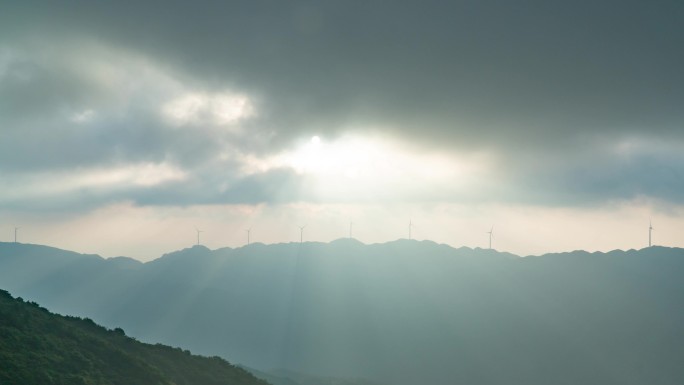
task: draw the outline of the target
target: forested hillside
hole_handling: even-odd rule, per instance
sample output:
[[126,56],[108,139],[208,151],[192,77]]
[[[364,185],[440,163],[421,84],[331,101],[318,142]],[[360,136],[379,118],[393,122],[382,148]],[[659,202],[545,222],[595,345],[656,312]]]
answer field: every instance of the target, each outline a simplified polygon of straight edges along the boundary
[[161,345],[144,344],[126,336],[121,328],[109,330],[97,325],[89,318],[66,317],[51,313],[37,304],[13,297],[7,292],[0,289],[0,385],[77,385],[82,384],[117,385],[267,385],[244,370],[216,357],[210,358],[193,355],[188,351]]

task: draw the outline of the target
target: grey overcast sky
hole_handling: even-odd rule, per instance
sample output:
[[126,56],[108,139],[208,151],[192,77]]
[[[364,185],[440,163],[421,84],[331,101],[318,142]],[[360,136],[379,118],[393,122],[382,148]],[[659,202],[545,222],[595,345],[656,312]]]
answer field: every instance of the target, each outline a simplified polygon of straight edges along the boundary
[[3,1],[0,11],[0,240],[11,241],[18,226],[20,241],[47,244],[110,256],[125,255],[147,260],[196,241],[195,226],[204,230],[202,242],[211,248],[243,245],[246,228],[253,228],[252,239],[266,243],[298,241],[298,225],[308,224],[306,239],[322,241],[348,236],[349,222],[354,222],[354,236],[365,242],[381,242],[407,236],[409,219],[415,223],[414,236],[458,246],[486,247],[491,226],[495,226],[495,248],[525,255],[573,249],[603,250],[645,247],[649,220],[653,220],[655,243],[684,247],[684,27],[684,2],[668,1],[249,1],[176,1]]

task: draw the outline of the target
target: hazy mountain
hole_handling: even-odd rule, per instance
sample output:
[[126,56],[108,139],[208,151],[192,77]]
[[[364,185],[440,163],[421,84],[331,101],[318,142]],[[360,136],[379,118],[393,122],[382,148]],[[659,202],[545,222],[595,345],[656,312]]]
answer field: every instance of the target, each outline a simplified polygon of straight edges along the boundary
[[147,264],[110,260],[32,245],[0,244],[0,286],[64,313],[90,317],[109,327],[120,326],[140,340],[158,341],[210,355],[218,355],[260,370],[278,368],[328,377],[365,378],[388,384],[644,384],[678,384],[684,382],[684,305],[684,250],[659,247],[606,253],[575,252],[523,258],[510,254],[406,240],[367,245],[349,239],[329,243],[253,244],[244,248],[212,250],[199,246],[168,254]]
[[161,345],[144,344],[126,336],[122,329],[108,330],[97,325],[91,320],[53,314],[33,303],[25,302],[20,298],[15,299],[8,292],[0,290],[0,383],[4,385],[62,384],[67,385],[91,384],[112,385],[182,385],[268,385],[265,381],[259,380],[248,372],[217,357],[210,358],[191,355],[188,351]]

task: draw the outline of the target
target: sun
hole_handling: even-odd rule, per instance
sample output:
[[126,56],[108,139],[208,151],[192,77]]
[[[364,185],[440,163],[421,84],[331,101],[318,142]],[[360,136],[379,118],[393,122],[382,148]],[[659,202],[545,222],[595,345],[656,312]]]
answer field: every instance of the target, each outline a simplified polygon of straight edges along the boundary
[[415,199],[420,196],[428,196],[435,201],[441,199],[469,198],[483,187],[481,176],[491,173],[491,163],[485,156],[473,156],[449,152],[428,151],[414,144],[376,133],[354,131],[353,132],[322,135],[317,133],[299,137],[278,153],[264,157],[244,157],[248,167],[244,168],[245,175],[264,173],[273,170],[287,174],[292,184],[301,194],[301,201],[311,200],[333,202],[385,202]]
[[410,147],[392,141],[386,138],[351,135],[331,139],[315,135],[301,141],[290,150],[280,154],[271,164],[292,169],[306,181],[307,191],[320,198],[337,200],[368,199],[375,197],[406,195],[414,194],[417,190],[441,186],[447,181],[463,183],[467,182],[463,170],[463,163],[439,154],[429,154],[412,151]]
[[320,136],[316,135],[311,137],[309,141],[301,146],[288,156],[287,163],[291,166],[299,173],[313,175],[317,177],[342,177],[358,174],[357,170],[369,161],[368,157],[374,152],[369,143],[359,140],[344,139],[332,141],[323,141]]

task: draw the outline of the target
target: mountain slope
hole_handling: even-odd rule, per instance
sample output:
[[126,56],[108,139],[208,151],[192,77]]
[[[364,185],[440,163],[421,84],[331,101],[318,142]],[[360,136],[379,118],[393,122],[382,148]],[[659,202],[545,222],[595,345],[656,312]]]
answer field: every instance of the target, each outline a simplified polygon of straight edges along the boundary
[[166,255],[154,261],[124,269],[104,259],[88,256],[63,258],[57,250],[49,271],[34,254],[32,246],[0,244],[0,285],[67,314],[86,315],[105,325],[124,327],[131,335],[146,341],[160,341],[209,355],[218,355],[264,371],[276,368],[328,377],[366,378],[387,384],[579,384],[676,384],[684,382],[684,346],[682,294],[684,290],[684,250],[659,247],[606,253],[575,252],[523,258],[490,250],[455,248],[428,242],[402,240],[383,244],[365,245],[350,239],[328,243],[254,244],[244,248],[214,250],[195,247]]
[[8,292],[0,290],[0,384],[66,384],[70,385],[87,384],[119,384],[123,385],[146,384],[204,385],[217,384],[263,385],[267,383],[257,379],[247,372],[221,359],[193,356],[189,352],[161,345],[144,344],[125,336],[122,329],[108,330],[97,325],[89,319],[65,317],[50,313],[36,304],[13,298]]

